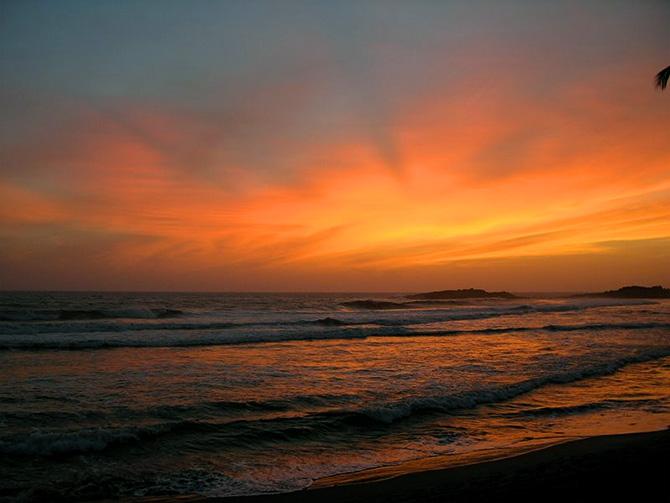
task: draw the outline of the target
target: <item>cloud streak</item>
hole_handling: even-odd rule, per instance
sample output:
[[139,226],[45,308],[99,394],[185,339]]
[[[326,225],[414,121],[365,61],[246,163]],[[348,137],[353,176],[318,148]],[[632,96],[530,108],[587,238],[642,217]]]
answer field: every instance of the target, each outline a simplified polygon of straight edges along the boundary
[[[662,265],[670,235],[670,130],[657,127],[667,119],[668,101],[645,80],[657,65],[656,20],[665,7],[651,3],[641,8],[592,2],[577,23],[567,11],[520,2],[509,7],[456,6],[352,5],[337,9],[338,23],[329,23],[331,8],[296,7],[295,16],[280,17],[272,31],[273,58],[249,46],[250,60],[207,61],[212,68],[200,83],[178,88],[158,84],[176,78],[186,63],[163,64],[155,78],[155,91],[111,93],[107,84],[44,79],[18,72],[0,92],[7,114],[0,121],[0,240],[0,283],[7,288],[116,288],[336,290],[413,289],[465,286],[490,278],[492,286],[514,289],[547,289],[557,281],[570,288],[611,285],[624,278],[619,268],[635,259],[655,282],[670,281],[670,271]],[[222,54],[242,54],[240,46],[268,35],[238,33],[234,46]],[[114,80],[114,89],[131,89],[141,74],[127,73]],[[0,65],[6,71],[20,55],[16,39]],[[258,13],[241,7],[232,17],[252,21]],[[195,40],[216,44],[216,31],[200,36],[193,30]],[[601,261],[600,280],[583,272]],[[291,30],[299,30],[309,43],[300,47]],[[139,68],[131,53],[122,68]],[[519,271],[525,260],[536,276]],[[508,15],[507,31],[495,20]],[[565,279],[555,275],[555,267],[565,268]],[[585,30],[607,12],[593,32]],[[205,60],[192,63],[205,69]]]

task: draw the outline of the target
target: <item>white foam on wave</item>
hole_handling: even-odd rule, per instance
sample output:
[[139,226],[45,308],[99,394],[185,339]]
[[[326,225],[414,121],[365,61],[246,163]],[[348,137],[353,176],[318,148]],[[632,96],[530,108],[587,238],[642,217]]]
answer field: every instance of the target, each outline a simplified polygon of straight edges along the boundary
[[556,372],[523,381],[490,388],[481,388],[474,390],[442,396],[433,396],[413,397],[395,403],[379,404],[363,408],[357,411],[377,421],[389,424],[422,411],[448,411],[460,409],[471,409],[481,405],[502,402],[545,386],[555,384],[565,384],[589,378],[613,374],[622,368],[630,364],[650,361],[670,356],[670,347],[662,347],[648,350],[607,362],[588,366],[580,369],[566,372]]
[[33,322],[46,322],[80,320],[125,319],[154,319],[176,317],[185,314],[181,310],[166,308],[152,308],[140,306],[130,306],[121,308],[87,309],[6,309],[0,310],[0,322],[14,322],[18,323]]
[[[361,336],[354,329],[366,330],[365,325],[383,327],[385,333],[393,334],[393,330],[386,330],[387,327],[398,327],[397,332],[402,334],[413,326],[456,321],[481,320],[508,316],[523,317],[535,314],[558,313],[612,307],[654,304],[650,301],[615,301],[599,299],[592,299],[573,303],[555,303],[514,304],[503,306],[486,306],[416,311],[345,313],[339,313],[326,317],[313,315],[309,318],[303,313],[276,313],[261,319],[243,317],[239,320],[229,314],[221,314],[217,316],[193,317],[180,321],[166,321],[159,318],[173,317],[170,313],[179,311],[170,311],[166,315],[162,310],[150,309],[151,316],[140,309],[132,317],[133,309],[110,312],[105,315],[113,319],[89,320],[63,320],[26,323],[22,322],[0,322],[0,335],[25,335],[58,334],[59,339],[64,340],[62,335],[116,334],[134,332],[144,332],[138,339],[151,340],[152,332],[188,331],[201,332],[218,330],[230,334],[231,338],[221,337],[220,343],[235,342],[234,330],[241,330],[254,335],[251,339],[258,339],[260,334],[274,332],[280,329],[287,333],[286,340],[298,340],[322,337],[328,327],[331,333],[338,329],[344,338]],[[183,338],[183,345],[198,345],[199,334]],[[110,346],[116,347],[115,336],[110,335]],[[140,346],[143,344],[129,341],[129,346]],[[92,348],[98,344],[91,339]],[[78,341],[68,341],[72,343],[79,345]],[[6,341],[0,340],[0,347]],[[115,313],[120,317],[110,316]],[[154,345],[151,341],[148,346]]]
[[160,434],[170,430],[171,425],[156,425],[143,428],[134,427],[116,428],[91,428],[74,431],[34,431],[19,438],[5,439],[0,440],[0,454],[14,454],[40,456],[49,456],[63,454],[81,453],[101,451],[112,445],[126,444],[140,441],[144,437]]
[[[570,371],[556,372],[517,382],[489,387],[484,387],[445,395],[417,396],[388,403],[377,403],[361,408],[332,410],[325,417],[345,419],[353,414],[366,417],[378,423],[389,424],[414,415],[433,411],[444,412],[474,408],[482,405],[502,402],[549,385],[569,383],[589,378],[613,374],[627,365],[651,361],[670,356],[670,346],[645,350],[613,360],[590,365]],[[110,428],[85,428],[74,431],[33,431],[24,435],[15,435],[0,439],[0,455],[49,456],[68,455],[103,451],[109,447],[135,443],[174,431],[206,430],[211,427],[225,427],[226,423],[211,425],[207,423],[192,423],[188,421],[169,422],[143,426]],[[309,416],[302,416],[299,420],[303,421]],[[322,417],[322,413],[317,413],[315,417]]]
[[364,339],[371,337],[439,337],[528,332],[562,332],[622,330],[670,330],[670,323],[662,322],[643,322],[641,323],[613,323],[558,325],[519,326],[471,329],[459,329],[449,330],[445,328],[416,330],[406,326],[360,326],[338,327],[281,328],[252,328],[192,330],[152,330],[111,333],[104,332],[84,333],[57,333],[28,335],[20,334],[0,334],[0,350],[78,350],[145,347],[187,347],[289,342],[294,341],[342,340]]

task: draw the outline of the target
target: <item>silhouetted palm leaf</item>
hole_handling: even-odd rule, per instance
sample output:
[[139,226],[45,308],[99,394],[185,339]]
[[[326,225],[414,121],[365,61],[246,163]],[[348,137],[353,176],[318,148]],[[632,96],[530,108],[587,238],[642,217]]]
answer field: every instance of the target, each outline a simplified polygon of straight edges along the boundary
[[662,90],[666,88],[668,81],[670,77],[670,65],[659,72],[656,76],[656,83],[657,87],[661,88]]

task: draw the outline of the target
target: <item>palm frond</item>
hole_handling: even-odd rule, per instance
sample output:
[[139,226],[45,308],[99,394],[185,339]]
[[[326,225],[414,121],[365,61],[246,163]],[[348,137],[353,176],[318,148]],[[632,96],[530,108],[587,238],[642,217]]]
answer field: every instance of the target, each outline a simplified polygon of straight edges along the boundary
[[667,87],[668,81],[670,77],[670,65],[659,72],[656,76],[656,86],[663,90]]

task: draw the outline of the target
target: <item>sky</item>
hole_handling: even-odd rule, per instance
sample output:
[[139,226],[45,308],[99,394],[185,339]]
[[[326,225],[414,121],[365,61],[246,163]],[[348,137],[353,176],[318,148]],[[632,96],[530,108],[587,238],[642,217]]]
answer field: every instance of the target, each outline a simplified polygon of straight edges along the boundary
[[337,1],[139,1],[2,0],[0,12],[0,289],[271,291],[410,291],[473,287],[519,291],[572,291],[614,288],[627,284],[670,284],[670,93],[654,88],[653,74],[670,63],[668,1]]

